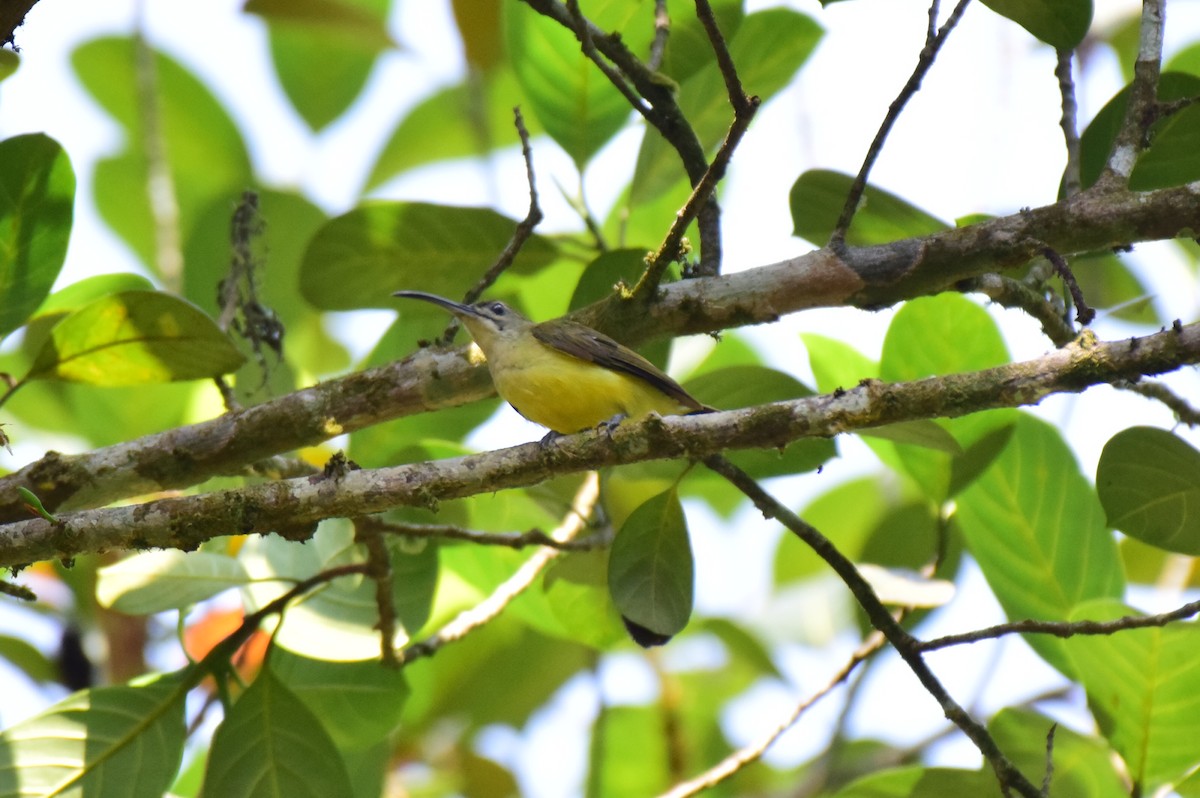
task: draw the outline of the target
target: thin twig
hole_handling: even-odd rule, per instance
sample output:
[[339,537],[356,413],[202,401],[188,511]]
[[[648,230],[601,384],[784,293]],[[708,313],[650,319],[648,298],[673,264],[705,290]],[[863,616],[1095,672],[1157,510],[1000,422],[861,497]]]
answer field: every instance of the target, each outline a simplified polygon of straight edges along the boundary
[[1148,380],[1140,380],[1136,382],[1124,381],[1114,383],[1114,387],[1138,393],[1148,398],[1159,401],[1172,411],[1179,422],[1191,427],[1200,424],[1200,410],[1160,382]]
[[867,615],[873,626],[885,636],[926,690],[937,701],[946,717],[957,726],[976,746],[993,767],[1002,789],[1012,788],[1027,798],[1041,798],[1040,792],[1012,763],[999,748],[986,728],[969,715],[949,694],[924,660],[917,640],[905,631],[878,598],[869,584],[850,561],[821,533],[779,502],[743,471],[719,454],[704,459],[705,465],[725,478],[748,497],[765,516],[776,520],[802,540],[829,565],[847,586]]
[[868,150],[863,163],[850,190],[829,242],[829,247],[837,253],[845,248],[845,237],[858,207],[872,168],[882,150],[883,144],[907,103],[919,89],[924,77],[932,66],[940,49],[958,22],[970,0],[960,0],[943,25],[933,34],[938,2],[934,0],[930,9],[930,23],[925,44],[921,51],[916,68],[899,94],[889,107],[887,114]]
[[1196,95],[1179,99],[1173,101],[1159,102],[1157,108],[1157,119],[1164,119],[1190,107],[1200,101],[1200,95]]
[[[560,549],[544,547],[532,555],[510,578],[500,585],[485,599],[477,605],[462,612],[438,631],[426,639],[408,646],[400,654],[399,659],[404,666],[422,657],[432,656],[445,645],[458,641],[475,629],[493,620],[513,600],[528,588],[542,571],[562,553]],[[599,497],[599,480],[596,472],[591,472],[576,493],[570,511],[552,535],[555,540],[567,541],[573,538],[585,525]]]
[[656,70],[660,69],[665,56],[666,48],[669,39],[671,22],[666,0],[655,0],[654,28],[655,32],[646,65],[651,69]]
[[375,627],[380,633],[381,660],[387,667],[396,668],[400,665],[395,652],[395,633],[397,618],[394,600],[394,577],[389,550],[377,530],[369,525],[355,522],[355,539],[365,547],[367,556],[367,576],[375,583],[375,598],[378,614],[378,619]]
[[882,633],[875,631],[869,636],[825,685],[796,706],[787,717],[773,729],[758,740],[733,752],[709,769],[687,781],[677,784],[668,791],[662,794],[659,798],[684,798],[698,794],[715,786],[735,775],[748,765],[758,761],[773,744],[797,722],[806,711],[848,678],[860,664],[881,648],[887,640]]
[[1039,322],[1045,335],[1057,346],[1063,346],[1075,338],[1076,332],[1063,316],[1061,302],[1053,302],[1043,294],[1019,281],[997,274],[988,274],[961,283],[959,289],[965,292],[980,292],[1003,307],[1020,309]]
[[[726,86],[727,95],[734,112],[734,117],[721,146],[699,181],[695,182],[688,200],[678,213],[661,245],[650,259],[646,269],[632,292],[633,297],[648,297],[656,290],[668,266],[683,256],[682,241],[687,228],[715,199],[715,189],[725,174],[733,154],[749,126],[760,104],[758,96],[747,96],[723,35],[720,30],[708,0],[696,0],[697,16],[705,30]],[[719,272],[720,257],[711,257],[712,253],[702,249],[701,265],[692,276],[712,276]],[[702,244],[713,237],[702,234]]]
[[1045,756],[1045,771],[1042,783],[1041,792],[1043,796],[1049,796],[1054,769],[1053,756],[1055,734],[1057,727],[1057,723],[1052,723],[1046,735]]
[[1073,273],[1063,257],[1050,247],[1043,247],[1041,251],[1054,267],[1057,273],[1063,281],[1069,292],[1076,309],[1076,321],[1085,326],[1095,319],[1096,311],[1088,305]]
[[533,546],[544,546],[565,551],[587,551],[606,546],[610,541],[610,534],[599,534],[580,539],[562,540],[535,529],[519,533],[488,533],[451,525],[389,522],[382,521],[375,517],[361,519],[360,523],[367,524],[379,532],[414,538],[435,538],[464,541],[480,545],[491,545],[517,549]]
[[1064,195],[1069,197],[1078,193],[1081,188],[1080,141],[1077,126],[1077,104],[1075,96],[1075,88],[1072,75],[1072,62],[1074,51],[1059,49],[1057,53],[1057,63],[1055,71],[1060,91],[1062,112],[1060,123],[1063,133],[1067,156],[1064,172]]
[[466,294],[463,301],[467,303],[473,303],[510,267],[526,242],[531,236],[543,217],[538,200],[530,138],[519,107],[513,107],[514,124],[521,141],[529,191],[529,207],[526,217],[518,224],[505,248],[476,284]]
[[1096,182],[1096,187],[1103,191],[1127,186],[1138,157],[1146,146],[1149,128],[1154,122],[1158,108],[1157,95],[1162,56],[1165,0],[1143,0],[1139,37],[1139,49],[1134,65],[1134,77],[1130,86],[1125,116],[1119,129],[1104,169]]
[[1123,630],[1166,626],[1171,623],[1189,618],[1200,613],[1200,600],[1183,605],[1171,611],[1154,615],[1138,616],[1126,616],[1108,621],[1083,620],[1079,621],[1048,621],[1028,619],[1000,624],[963,633],[948,635],[924,641],[915,641],[915,649],[923,653],[959,645],[994,639],[1011,634],[1044,634],[1066,639],[1078,635],[1092,636],[1099,635],[1110,635]]

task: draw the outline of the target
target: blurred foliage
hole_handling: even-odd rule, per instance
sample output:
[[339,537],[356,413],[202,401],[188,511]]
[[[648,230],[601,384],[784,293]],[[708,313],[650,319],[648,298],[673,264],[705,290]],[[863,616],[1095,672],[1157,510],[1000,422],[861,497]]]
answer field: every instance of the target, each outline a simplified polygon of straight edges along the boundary
[[[0,635],[0,659],[31,683],[85,688],[0,733],[0,795],[177,796],[516,795],[542,774],[493,757],[484,740],[499,728],[528,733],[582,694],[592,701],[572,733],[589,735],[578,793],[594,796],[652,795],[719,762],[747,738],[729,720],[757,695],[789,693],[779,717],[820,685],[794,685],[786,662],[838,641],[857,645],[871,631],[820,557],[787,535],[773,548],[759,613],[714,618],[704,574],[717,570],[741,580],[742,558],[711,564],[748,509],[742,495],[706,469],[674,460],[614,468],[601,474],[602,498],[579,535],[595,545],[559,555],[495,619],[430,655],[391,668],[380,662],[381,639],[401,652],[476,611],[543,555],[524,549],[430,536],[431,524],[491,535],[552,530],[570,519],[581,476],[362,519],[325,521],[307,544],[275,536],[213,539],[194,552],[149,551],[31,566],[24,579],[52,597],[22,611],[57,630],[57,653],[20,633]],[[595,218],[578,190],[578,228],[532,238],[488,292],[541,319],[584,307],[633,284],[691,189],[676,151],[594,65],[576,35],[525,3],[452,0],[450,17],[463,54],[460,75],[427,91],[384,130],[356,113],[383,64],[426,30],[397,28],[389,0],[248,0],[242,9],[265,30],[265,60],[285,102],[313,135],[366,124],[378,146],[353,204],[330,212],[296,186],[268,185],[246,121],[205,82],[203,69],[132,36],[108,35],[79,44],[71,61],[81,85],[122,134],[77,191],[70,153],[43,133],[0,140],[0,327],[0,371],[8,381],[1,438],[94,449],[221,412],[210,378],[223,376],[246,406],[338,374],[403,358],[445,330],[440,309],[389,299],[401,287],[464,296],[507,244],[517,221],[494,209],[392,199],[388,187],[414,170],[465,159],[488,167],[519,143],[512,111],[518,105],[539,147],[558,147],[581,174],[626,129],[642,131],[636,158],[605,178],[622,190],[608,215]],[[916,588],[960,581],[972,561],[1007,619],[1105,620],[1133,614],[1126,585],[1200,584],[1190,558],[1200,552],[1200,453],[1170,431],[1132,425],[1106,443],[1093,484],[1057,429],[1020,411],[994,411],[861,431],[877,469],[827,483],[800,513],[852,560]],[[1195,623],[1068,640],[1030,635],[1026,641],[1062,679],[1085,692],[1095,730],[1058,728],[1053,747],[1054,797],[1105,798],[1133,793],[1197,795]],[[725,410],[842,391],[867,380],[904,381],[992,368],[1013,359],[992,313],[975,300],[953,293],[909,301],[892,316],[877,361],[834,337],[777,333],[767,348],[732,330],[717,344],[685,346],[686,388],[703,402]],[[808,761],[749,765],[709,795],[927,796],[1000,794],[991,770],[925,767],[920,751],[851,735],[836,723]],[[669,92],[703,152],[713,153],[732,121],[723,74],[701,19],[673,8],[669,37],[657,41],[653,1],[580,0],[578,11],[640,59],[662,46],[640,79]],[[768,102],[795,81],[826,34],[814,17],[782,7],[748,13],[739,0],[713,0],[711,9],[748,92]],[[343,445],[364,468],[465,455],[497,406],[484,402],[360,429]],[[1048,47],[1110,47],[1129,71],[1137,26],[1093,30],[1091,0],[983,0]],[[1139,191],[1200,178],[1200,103],[1156,121],[1131,179]],[[1090,303],[1140,330],[1164,325],[1143,280],[1121,255],[1102,251],[1073,260]],[[870,247],[945,231],[950,225],[898,194],[868,184],[845,241]],[[787,201],[795,236],[821,247],[829,239],[854,177],[822,167],[797,175]],[[128,269],[57,286],[78,202],[88,204],[132,255]],[[729,459],[785,497],[792,479],[838,464],[834,440],[804,439],[778,450],[735,452]],[[1045,769],[1050,717],[1039,707],[1006,706],[988,721],[998,745],[1034,782]],[[181,645],[188,663],[120,685],[87,686],[103,633],[115,659],[119,629],[158,656]],[[1084,184],[1099,176],[1128,101],[1126,87],[1087,123],[1081,139]],[[1166,102],[1200,94],[1200,42],[1174,56],[1159,90]],[[395,309],[398,320],[369,340],[355,327],[360,359],[340,343],[359,310]],[[277,615],[254,615],[301,581],[333,567],[344,572]],[[681,351],[672,341],[651,341],[642,352],[663,368]],[[844,713],[877,713],[852,686]],[[18,70],[19,58],[0,50],[0,81]],[[228,476],[202,487],[239,487],[263,476]],[[903,619],[915,631],[937,608],[924,606]],[[1194,272],[1200,247],[1183,241],[1177,249]],[[362,572],[384,558],[386,590]],[[524,203],[529,187],[517,181],[499,189]],[[333,451],[322,446],[297,458],[323,464]],[[960,227],[986,216],[963,208]],[[883,715],[902,738],[904,718]]]

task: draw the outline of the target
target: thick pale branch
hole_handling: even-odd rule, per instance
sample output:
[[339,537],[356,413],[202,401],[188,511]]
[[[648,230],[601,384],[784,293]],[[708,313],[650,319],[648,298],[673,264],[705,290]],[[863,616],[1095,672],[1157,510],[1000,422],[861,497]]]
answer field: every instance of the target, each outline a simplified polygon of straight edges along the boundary
[[[1200,182],[1146,193],[1086,191],[1056,204],[921,238],[866,248],[848,248],[840,258],[826,249],[730,275],[684,281],[663,286],[659,301],[647,308],[613,299],[583,309],[572,317],[634,345],[662,333],[700,333],[777,320],[781,315],[815,307],[854,306],[872,308],[957,287],[964,280],[1023,263],[1047,245],[1063,255],[1200,233],[1200,187]],[[423,350],[402,361],[337,379],[216,419],[76,456],[50,455],[0,480],[0,520],[14,520],[28,517],[16,488],[25,487],[38,495],[49,510],[91,507],[159,490],[187,487],[217,475],[234,474],[259,460],[398,417],[463,404],[493,395],[486,368],[470,362],[460,353]]]
[[653,459],[702,457],[728,449],[779,448],[801,438],[828,437],[845,432],[919,418],[953,417],[991,408],[1036,404],[1054,392],[1080,392],[1089,386],[1169,371],[1200,361],[1200,324],[1176,327],[1150,336],[1105,343],[1084,340],[1036,359],[981,371],[893,384],[870,381],[832,394],[704,415],[647,419],[642,424],[625,423],[613,430],[565,436],[548,445],[530,444],[465,457],[372,470],[351,471],[341,476],[298,478],[196,496],[162,499],[138,505],[59,515],[57,525],[39,518],[0,526],[0,566],[14,566],[45,559],[120,548],[156,547],[190,549],[215,536],[275,532],[298,539],[307,538],[316,522],[328,517],[359,516],[405,505],[434,505],[441,500],[536,484],[552,476]]

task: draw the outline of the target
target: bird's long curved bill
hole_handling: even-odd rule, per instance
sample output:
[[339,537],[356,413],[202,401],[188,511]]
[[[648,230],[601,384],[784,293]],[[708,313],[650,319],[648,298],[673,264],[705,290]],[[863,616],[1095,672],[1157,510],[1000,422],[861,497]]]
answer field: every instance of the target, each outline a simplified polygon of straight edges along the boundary
[[415,299],[425,301],[440,306],[456,315],[463,314],[475,316],[480,314],[469,305],[462,304],[434,294],[418,291],[402,290],[393,293],[394,297]]

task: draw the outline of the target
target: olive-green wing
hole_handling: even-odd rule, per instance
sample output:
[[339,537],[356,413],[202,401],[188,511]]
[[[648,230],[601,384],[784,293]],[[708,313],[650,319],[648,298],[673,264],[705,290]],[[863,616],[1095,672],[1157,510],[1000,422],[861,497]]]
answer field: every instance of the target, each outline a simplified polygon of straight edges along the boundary
[[628,374],[649,384],[692,410],[700,411],[709,409],[689,394],[674,380],[642,356],[605,335],[584,325],[564,320],[557,320],[534,325],[532,331],[536,339],[560,352],[610,369]]

